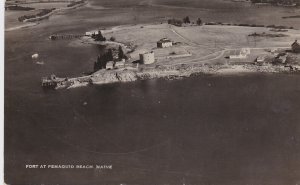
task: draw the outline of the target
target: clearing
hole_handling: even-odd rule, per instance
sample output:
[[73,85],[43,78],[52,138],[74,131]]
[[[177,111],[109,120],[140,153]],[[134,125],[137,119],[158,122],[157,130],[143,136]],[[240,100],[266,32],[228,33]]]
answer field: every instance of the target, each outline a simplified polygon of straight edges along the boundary
[[[102,32],[106,38],[115,37],[116,41],[135,48],[130,54],[132,61],[139,59],[139,54],[148,51],[154,51],[156,60],[156,64],[171,65],[175,64],[196,63],[220,63],[229,62],[224,58],[232,53],[232,52],[237,53],[243,48],[247,48],[250,50],[250,54],[246,58],[236,59],[230,59],[230,60],[242,62],[253,62],[258,55],[267,53],[267,50],[274,49],[288,49],[293,41],[300,37],[300,31],[290,29],[285,32],[286,37],[259,37],[247,36],[254,33],[259,33],[272,34],[271,28],[259,27],[230,26],[218,25],[188,26],[178,27],[164,23],[165,24],[137,25],[133,25],[119,26]],[[166,48],[157,48],[156,43],[162,38],[167,38],[174,42],[173,46]]]

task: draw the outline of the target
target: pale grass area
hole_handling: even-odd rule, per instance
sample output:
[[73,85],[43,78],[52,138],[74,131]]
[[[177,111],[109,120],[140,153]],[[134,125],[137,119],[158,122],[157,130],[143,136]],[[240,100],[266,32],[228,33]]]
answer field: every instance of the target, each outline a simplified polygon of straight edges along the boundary
[[[189,41],[185,39],[180,37],[172,31],[170,25],[164,24],[155,24],[151,25],[137,25],[123,26],[115,27],[110,30],[106,30],[102,33],[107,37],[105,38],[110,38],[112,35],[116,38],[118,42],[121,42],[127,45],[131,44],[132,45],[137,46],[135,50],[131,55],[131,57],[137,59],[139,54],[144,52],[153,50],[157,58],[163,58],[170,55],[174,52],[175,54],[180,55],[187,54],[190,52],[199,53],[199,48],[195,52],[195,48],[189,45]],[[175,42],[180,42],[178,45],[163,49],[157,48],[157,41],[162,38],[168,38]],[[201,53],[204,55],[209,53],[208,49],[202,48]]]
[[[256,57],[262,54],[266,54],[266,48],[284,47],[288,48],[294,40],[300,37],[300,32],[297,30],[289,30],[283,34],[289,35],[286,37],[271,38],[261,37],[249,37],[248,35],[255,32],[258,33],[274,33],[269,28],[255,27],[229,26],[214,25],[196,26],[177,27],[166,24],[153,24],[149,25],[129,25],[114,27],[108,30],[103,30],[103,34],[106,38],[115,37],[117,41],[128,45],[137,46],[131,56],[132,58],[137,60],[139,56],[139,53],[142,53],[153,50],[156,58],[159,63],[162,62],[166,64],[177,63],[194,63],[198,61],[201,62],[215,63],[226,62],[224,58],[226,56],[231,52],[235,51],[238,52],[242,48],[250,48],[251,50],[249,57],[243,60],[237,60],[232,62],[245,62],[254,61]],[[162,49],[156,47],[156,42],[165,37],[170,39],[174,42],[181,42],[178,45]],[[167,59],[168,56],[175,55],[183,55],[190,54],[193,56],[173,59]]]
[[285,34],[289,35],[289,37],[274,38],[256,37],[257,38],[252,37],[248,37],[248,35],[254,33],[254,32],[259,33],[265,32],[266,33],[272,33],[269,28],[254,27],[232,26],[205,25],[200,27],[173,27],[178,33],[187,38],[200,45],[206,46],[214,48],[227,49],[239,48],[268,47],[275,47],[277,46],[282,47],[292,44],[290,43],[300,36],[300,32],[297,30],[290,30],[284,33]]

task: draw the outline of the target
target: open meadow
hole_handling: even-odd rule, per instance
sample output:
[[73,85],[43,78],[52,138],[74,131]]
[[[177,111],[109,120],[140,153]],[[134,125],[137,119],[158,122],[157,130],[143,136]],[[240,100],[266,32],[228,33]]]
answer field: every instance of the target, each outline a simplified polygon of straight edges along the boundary
[[[140,59],[138,54],[153,51],[157,60],[157,64],[166,64],[187,63],[191,62],[196,63],[223,63],[227,61],[224,58],[234,51],[238,52],[243,48],[249,48],[254,53],[248,58],[244,59],[245,62],[253,62],[260,53],[265,53],[266,49],[284,48],[288,49],[292,43],[300,37],[300,33],[298,30],[288,29],[282,37],[268,37],[264,36],[258,37],[248,36],[254,33],[262,33],[272,35],[277,35],[271,28],[242,26],[233,26],[215,25],[189,26],[178,27],[164,23],[162,24],[147,24],[133,25],[113,27],[112,29],[104,30],[103,33],[108,39],[114,37],[116,41],[128,46],[133,46],[134,50],[130,54],[133,61]],[[175,44],[171,47],[167,48],[157,48],[157,42],[163,38],[168,38]],[[191,54],[191,56],[186,57],[187,54]],[[176,54],[179,56],[175,58]]]

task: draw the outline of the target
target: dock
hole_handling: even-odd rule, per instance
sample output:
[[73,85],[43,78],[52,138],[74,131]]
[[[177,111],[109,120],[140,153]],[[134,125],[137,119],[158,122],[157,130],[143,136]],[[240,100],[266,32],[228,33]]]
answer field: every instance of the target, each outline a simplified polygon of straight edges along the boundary
[[82,34],[61,34],[63,35],[56,34],[52,34],[54,35],[50,35],[49,38],[51,40],[65,40],[81,38],[82,37],[86,35]]

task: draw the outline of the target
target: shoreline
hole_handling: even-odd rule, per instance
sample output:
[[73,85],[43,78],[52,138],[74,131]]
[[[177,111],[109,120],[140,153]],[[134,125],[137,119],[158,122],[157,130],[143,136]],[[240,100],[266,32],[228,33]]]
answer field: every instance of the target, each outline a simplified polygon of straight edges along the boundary
[[194,65],[184,65],[163,67],[155,68],[133,69],[128,69],[128,68],[116,70],[107,70],[103,69],[95,72],[91,75],[71,78],[70,79],[64,78],[55,78],[59,80],[56,87],[53,89],[69,89],[88,86],[89,85],[100,85],[116,83],[124,83],[144,80],[159,79],[174,80],[191,77],[203,75],[207,75],[224,76],[249,74],[258,73],[271,73],[275,74],[282,73],[294,73],[298,74],[300,71],[300,66],[293,66],[271,65],[258,66],[253,64],[237,65],[206,65],[196,64]]
[[50,17],[52,15],[56,13],[58,13],[62,11],[68,10],[75,9],[82,6],[86,5],[89,2],[85,1],[83,2],[85,3],[82,3],[75,5],[71,7],[62,8],[56,9],[50,12],[49,13],[42,16],[38,16],[36,17],[23,20],[22,22],[34,22],[46,19]]

